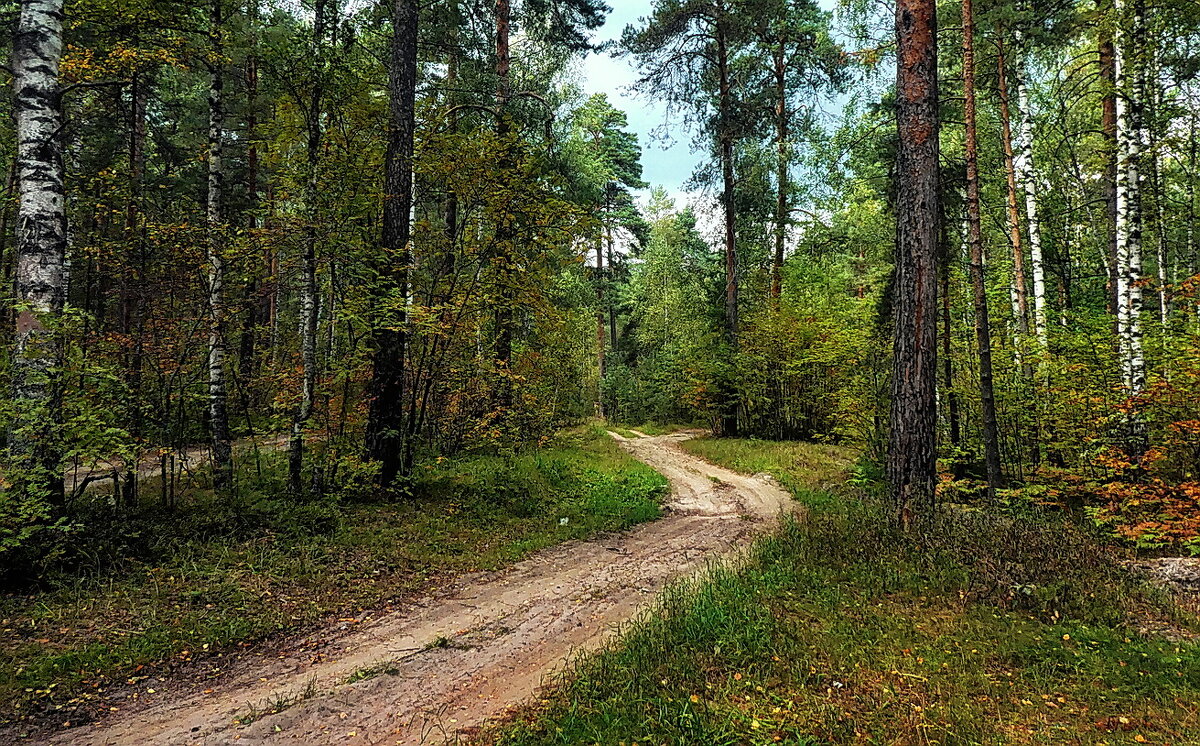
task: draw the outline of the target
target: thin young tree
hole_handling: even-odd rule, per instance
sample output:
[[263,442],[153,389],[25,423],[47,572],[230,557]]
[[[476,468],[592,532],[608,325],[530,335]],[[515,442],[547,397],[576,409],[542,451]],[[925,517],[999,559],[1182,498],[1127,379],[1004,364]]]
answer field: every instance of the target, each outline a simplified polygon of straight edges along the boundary
[[1024,368],[1024,347],[1029,331],[1028,286],[1025,264],[1016,174],[1016,161],[1013,145],[1010,95],[1007,79],[1007,63],[1002,29],[998,29],[996,38],[997,54],[997,85],[1001,130],[1001,140],[1006,181],[1006,214],[1013,269],[1011,296],[1016,332],[1013,347],[1017,362]]
[[970,258],[970,273],[974,310],[974,321],[979,362],[979,379],[988,499],[994,501],[1001,478],[998,426],[994,390],[990,320],[984,273],[978,145],[976,77],[974,42],[975,26],[972,0],[962,0],[962,42],[965,136],[967,240]]
[[1116,25],[1115,52],[1117,155],[1116,183],[1117,299],[1117,331],[1122,380],[1127,391],[1136,394],[1145,386],[1145,363],[1141,336],[1142,286],[1142,223],[1140,169],[1142,138],[1142,81],[1140,65],[1145,22],[1142,0],[1133,0],[1132,6],[1125,0],[1116,2]]
[[225,332],[227,310],[225,297],[226,265],[224,242],[223,208],[225,175],[224,154],[224,119],[225,115],[224,84],[223,0],[212,0],[210,7],[210,36],[212,57],[209,62],[208,121],[208,156],[206,214],[207,247],[208,357],[207,363],[211,453],[214,488],[219,491],[230,489],[233,479],[233,463],[226,380],[227,375],[227,354]]
[[1013,78],[1017,92],[1018,124],[1016,141],[1015,168],[1018,182],[1024,194],[1025,215],[1030,252],[1030,266],[1032,283],[1034,332],[1039,348],[1044,351],[1048,344],[1047,306],[1044,257],[1041,226],[1038,207],[1038,185],[1033,153],[1034,138],[1032,109],[1027,78],[1027,51],[1021,47],[1023,37],[1019,31],[1013,33],[1017,43]]
[[289,448],[289,484],[292,494],[300,494],[302,486],[304,431],[313,412],[316,393],[317,354],[317,282],[316,273],[319,213],[319,175],[324,128],[323,111],[327,69],[328,49],[327,36],[332,16],[336,17],[336,6],[329,0],[317,0],[314,6],[310,59],[311,71],[307,99],[304,103],[306,144],[304,199],[305,219],[302,239],[298,327],[301,356],[302,386],[300,399],[293,414]]
[[940,221],[938,80],[937,69],[937,17],[935,0],[898,0],[895,17],[897,41],[897,123],[899,140],[896,161],[896,245],[893,314],[893,371],[887,470],[894,519],[906,529],[924,521],[933,511],[936,479],[936,434],[938,227]]

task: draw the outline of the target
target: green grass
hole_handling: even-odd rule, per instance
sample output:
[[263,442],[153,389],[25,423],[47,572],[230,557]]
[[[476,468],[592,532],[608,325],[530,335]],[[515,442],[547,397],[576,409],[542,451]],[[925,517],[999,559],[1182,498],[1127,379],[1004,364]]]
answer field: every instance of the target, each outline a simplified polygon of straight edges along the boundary
[[620,427],[635,430],[647,436],[655,436],[669,434],[684,430],[700,427],[701,426],[678,423],[659,423],[647,422],[642,424],[630,423],[617,423]]
[[843,490],[848,473],[857,455],[853,449],[844,446],[815,444],[792,441],[765,441],[746,439],[704,437],[683,441],[681,445],[684,450],[718,465],[749,474],[766,472],[771,475],[794,494],[811,500],[818,499],[822,493]]
[[[1200,646],[1133,632],[1148,617],[1179,622],[1171,607],[1127,578],[1105,552],[1065,526],[1023,523],[970,514],[947,517],[925,541],[895,534],[875,508],[852,497],[803,488],[808,517],[756,545],[749,560],[737,568],[717,567],[706,577],[669,589],[658,608],[602,653],[583,659],[548,702],[484,737],[485,742],[509,746],[547,744],[786,744],[1200,743]],[[820,451],[809,446],[745,441],[699,441],[688,449],[744,471],[770,471],[787,484],[810,485],[809,464],[826,463]]]
[[[45,589],[0,598],[0,723],[58,706],[70,708],[94,700],[97,690],[169,668],[169,664],[209,656],[308,625],[331,615],[350,618],[416,591],[447,574],[502,567],[546,546],[655,519],[667,484],[659,474],[629,457],[599,428],[566,432],[547,448],[513,457],[479,456],[439,461],[419,468],[411,500],[379,504],[295,503],[277,499],[247,504],[226,516],[201,499],[178,514],[144,516],[122,537],[139,551],[100,572],[61,576]],[[128,534],[150,533],[138,543]]]

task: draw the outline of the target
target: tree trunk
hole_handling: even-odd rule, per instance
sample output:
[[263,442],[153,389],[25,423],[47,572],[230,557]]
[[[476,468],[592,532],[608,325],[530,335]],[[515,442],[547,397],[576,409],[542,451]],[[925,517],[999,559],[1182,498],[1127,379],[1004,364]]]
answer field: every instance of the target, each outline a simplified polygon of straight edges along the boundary
[[961,431],[958,394],[954,387],[951,326],[950,263],[949,258],[950,252],[946,228],[945,217],[942,213],[939,233],[943,248],[942,256],[944,260],[940,268],[941,282],[940,294],[942,313],[940,335],[942,346],[943,387],[946,393],[947,409],[951,444],[958,447],[961,440]]
[[897,57],[897,122],[899,138],[896,167],[896,243],[892,396],[887,471],[895,520],[906,528],[923,521],[932,513],[936,480],[937,256],[939,210],[939,124],[937,94],[937,25],[935,0],[898,0],[896,9]]
[[[613,304],[613,294],[609,294],[607,301],[607,312],[609,327],[609,341],[610,351],[616,355],[619,345],[616,310]],[[615,235],[612,224],[607,229],[607,257],[609,274],[615,276]]]
[[206,218],[207,240],[209,328],[208,355],[208,386],[213,478],[215,490],[223,491],[232,487],[233,467],[226,384],[225,303],[224,293],[225,265],[222,214],[224,179],[223,155],[224,129],[223,71],[221,59],[223,55],[221,0],[212,0],[210,20],[214,59],[210,66],[207,211]]
[[[725,291],[725,335],[731,354],[735,354],[738,346],[738,286],[736,240],[736,220],[734,194],[734,135],[730,118],[732,114],[732,88],[726,23],[728,11],[722,0],[718,0],[715,6],[716,59],[718,78],[718,140],[722,178],[722,202],[724,219]],[[733,381],[724,380],[720,394],[720,435],[736,436],[738,429],[738,406]]]
[[786,232],[789,215],[789,112],[787,104],[786,65],[783,39],[779,38],[773,50],[773,64],[776,102],[775,106],[776,128],[776,205],[774,247],[771,281],[771,298],[778,302],[781,295]]
[[[1195,185],[1197,160],[1196,156],[1197,120],[1196,112],[1192,110],[1189,120],[1189,138],[1188,165],[1185,193],[1187,202],[1186,215],[1186,252],[1187,260],[1190,264],[1190,276],[1200,275],[1200,253],[1197,246],[1195,225],[1196,219],[1195,200],[1196,202]],[[1193,300],[1192,312],[1195,319],[1200,319],[1200,297]]]
[[[128,431],[135,444],[142,435],[141,387],[144,352],[143,339],[143,300],[144,268],[147,261],[145,236],[140,217],[143,197],[143,180],[145,168],[146,114],[149,95],[149,76],[139,69],[131,76],[129,118],[127,124],[127,132],[129,148],[130,193],[126,211],[125,238],[129,254],[124,271],[122,321],[123,332],[133,343],[124,365],[129,395],[127,406]],[[122,501],[129,506],[137,504],[139,454],[135,453],[124,465],[122,477]]]
[[1144,358],[1142,350],[1140,319],[1142,305],[1141,274],[1141,248],[1142,222],[1140,204],[1140,157],[1141,153],[1140,84],[1136,55],[1140,49],[1142,13],[1140,2],[1136,0],[1130,32],[1124,32],[1126,2],[1117,0],[1118,30],[1115,46],[1117,142],[1117,291],[1118,303],[1117,327],[1122,379],[1126,389],[1131,393],[1141,392],[1145,381]]
[[298,334],[300,343],[302,382],[301,396],[293,415],[289,451],[289,487],[292,494],[299,495],[303,490],[302,484],[304,431],[312,414],[315,398],[317,363],[316,359],[317,313],[316,252],[317,239],[320,152],[322,147],[323,129],[321,119],[326,53],[327,0],[316,0],[314,12],[311,88],[307,108],[306,177],[304,194],[305,222],[301,258]]
[[21,305],[16,320],[11,370],[15,415],[8,439],[14,487],[45,497],[57,506],[62,503],[63,485],[57,427],[61,422],[61,341],[53,324],[62,313],[66,299],[67,280],[66,263],[67,234],[62,139],[63,117],[59,65],[63,49],[63,0],[22,0],[13,42],[13,68],[17,149],[16,170],[19,195],[16,235],[16,302]]
[[1105,145],[1105,174],[1103,179],[1108,235],[1106,262],[1107,276],[1107,303],[1109,312],[1113,317],[1115,331],[1119,302],[1118,298],[1117,199],[1117,160],[1116,63],[1115,51],[1112,37],[1104,18],[1112,16],[1112,0],[1097,0],[1097,7],[1103,17],[1100,26],[1098,50],[1099,54],[1099,72],[1102,83],[1101,128]]
[[1017,139],[1016,168],[1018,178],[1023,188],[1030,253],[1034,310],[1034,331],[1039,348],[1044,351],[1048,346],[1047,304],[1044,260],[1037,200],[1037,176],[1033,158],[1033,131],[1031,106],[1026,79],[1024,50],[1020,47],[1021,37],[1019,32],[1016,37],[1018,42],[1018,56],[1015,68],[1015,83],[1018,95],[1019,123]]
[[[496,312],[496,359],[504,378],[499,382],[500,388],[499,402],[502,408],[507,408],[511,401],[511,380],[508,375],[508,369],[511,363],[514,329],[514,314],[511,284],[511,274],[515,260],[513,242],[515,237],[510,215],[496,226],[496,246],[500,255],[498,265],[499,285],[499,303]],[[511,66],[510,42],[511,26],[511,0],[496,0],[495,6],[496,24],[496,35],[495,39],[497,88],[496,93],[497,133],[502,139],[501,147],[505,149],[500,164],[502,174],[510,175],[511,165],[504,140],[510,132],[507,109],[511,94],[510,70]]]
[[597,415],[602,418],[606,417],[603,398],[603,385],[606,374],[606,326],[604,310],[605,306],[603,285],[604,281],[603,266],[603,239],[598,235],[596,247],[596,292],[597,300],[596,323],[597,353],[598,376],[596,406]]
[[1006,182],[1006,200],[1010,247],[1012,252],[1013,270],[1012,294],[1014,318],[1019,334],[1014,341],[1014,350],[1018,364],[1023,364],[1025,341],[1029,332],[1028,286],[1024,263],[1024,254],[1017,194],[1016,174],[1011,127],[1010,103],[1007,82],[1005,53],[1001,32],[997,30],[997,58],[999,103]]
[[[970,254],[970,270],[975,317],[974,322],[979,363],[984,450],[988,500],[993,503],[1002,478],[1000,465],[999,438],[994,391],[989,311],[984,276],[976,111],[973,0],[962,0],[963,35],[963,70],[966,170],[966,209],[968,221],[968,242]],[[1011,165],[1011,146],[1007,140],[1007,112],[1003,111],[1006,147],[1009,162],[1010,220],[1016,207]],[[1003,91],[1003,54],[1000,58],[1000,86]],[[1015,232],[1019,244],[1019,223]]]
[[393,299],[399,302],[400,311],[394,318],[376,319],[374,335],[374,369],[371,383],[367,439],[367,457],[380,463],[380,483],[387,486],[410,467],[406,459],[404,411],[408,336],[406,306],[409,289],[411,257],[410,238],[410,208],[413,196],[413,158],[417,69],[418,6],[415,0],[392,0],[393,35],[390,46],[389,77],[389,136],[385,159],[381,279],[384,283],[381,300]]
[[[258,0],[249,0],[247,12],[247,21],[249,28],[249,49],[244,64],[244,80],[246,88],[247,110],[245,126],[246,152],[246,164],[245,185],[248,209],[245,219],[247,233],[252,243],[257,241],[259,198],[258,99],[258,64],[257,57],[258,35]],[[262,304],[260,296],[261,273],[269,263],[248,267],[245,316],[240,338],[238,361],[243,390],[248,387],[256,372],[256,349],[258,342],[259,325],[262,320]],[[249,406],[250,397],[245,399]]]
[[1170,304],[1168,270],[1168,251],[1165,204],[1166,200],[1166,190],[1161,164],[1162,157],[1157,135],[1157,123],[1162,99],[1160,87],[1157,82],[1160,76],[1157,50],[1150,49],[1146,53],[1151,55],[1151,60],[1149,80],[1153,81],[1154,89],[1144,92],[1153,106],[1146,119],[1146,130],[1151,154],[1151,187],[1154,193],[1156,254],[1157,292],[1159,303],[1159,317],[1161,327],[1164,333],[1169,330]]

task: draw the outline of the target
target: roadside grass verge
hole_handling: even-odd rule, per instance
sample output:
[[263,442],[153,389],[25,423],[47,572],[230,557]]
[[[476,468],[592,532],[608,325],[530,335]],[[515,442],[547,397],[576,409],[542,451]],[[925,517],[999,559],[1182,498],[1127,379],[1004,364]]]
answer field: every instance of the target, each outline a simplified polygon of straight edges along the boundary
[[124,521],[128,555],[104,564],[105,569],[62,574],[38,589],[0,595],[0,724],[51,711],[86,711],[109,687],[168,672],[173,664],[209,659],[266,638],[302,629],[334,614],[352,621],[362,613],[426,588],[437,578],[467,571],[499,568],[546,546],[657,518],[667,481],[620,449],[602,429],[589,427],[565,432],[546,448],[513,456],[473,456],[434,462],[417,469],[412,499],[384,502],[293,501],[266,497],[229,506],[204,495],[190,496],[183,509],[171,512],[149,509]]
[[659,606],[603,652],[579,661],[560,689],[539,706],[480,738],[485,743],[507,746],[550,744],[787,744],[1200,743],[1200,645],[1137,633],[1138,621],[1150,614],[1187,628],[1170,603],[1128,577],[1114,555],[1064,524],[991,518],[978,512],[948,515],[921,539],[896,534],[875,506],[852,495],[812,491],[807,461],[792,461],[797,452],[821,462],[807,445],[744,441],[701,441],[684,446],[721,464],[746,471],[769,471],[797,490],[809,509],[804,522],[793,522],[755,545],[748,560],[736,567],[720,566],[665,593]]
[[840,492],[846,489],[847,474],[858,454],[847,446],[816,444],[794,441],[766,441],[747,439],[703,437],[686,440],[680,444],[685,451],[718,465],[747,474],[768,473],[796,496],[818,499],[812,492]]
[[697,425],[692,425],[680,423],[662,423],[646,422],[641,424],[633,423],[616,423],[621,427],[637,431],[648,436],[656,436],[669,434],[698,427]]

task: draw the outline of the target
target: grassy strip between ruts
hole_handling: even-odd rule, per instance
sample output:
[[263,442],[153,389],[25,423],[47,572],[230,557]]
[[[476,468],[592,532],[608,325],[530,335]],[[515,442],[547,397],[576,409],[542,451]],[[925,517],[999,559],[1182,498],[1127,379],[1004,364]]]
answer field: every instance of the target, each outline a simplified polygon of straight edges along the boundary
[[[830,491],[797,491],[809,508],[807,521],[792,524],[757,545],[749,562],[737,570],[717,567],[706,577],[677,586],[665,594],[660,606],[603,653],[581,660],[558,692],[481,740],[506,746],[545,744],[866,744],[1117,743],[1200,744],[1200,648],[1194,643],[1136,634],[1132,620],[1152,615],[1187,627],[1168,602],[1128,578],[1108,553],[1068,527],[963,514],[946,518],[924,541],[898,536],[869,503]],[[787,484],[811,484],[810,463],[824,463],[821,448],[791,443],[709,440],[684,446],[722,464],[748,471],[771,471]]]
[[440,575],[504,566],[549,545],[655,519],[667,483],[662,477],[621,450],[599,427],[567,431],[545,449],[515,456],[475,456],[441,461],[419,469],[412,500],[379,504],[296,503],[275,499],[237,506],[234,524],[255,513],[251,525],[232,532],[227,522],[213,517],[219,509],[198,496],[182,511],[139,517],[155,536],[138,544],[138,557],[122,559],[101,574],[65,576],[43,590],[0,596],[0,723],[58,709],[64,721],[77,719],[110,686],[169,668],[168,664],[197,659],[311,624],[334,613],[348,617],[419,590]]

